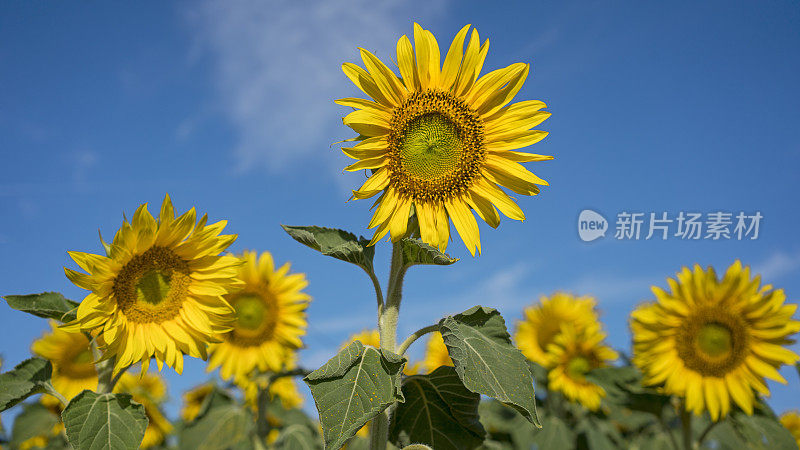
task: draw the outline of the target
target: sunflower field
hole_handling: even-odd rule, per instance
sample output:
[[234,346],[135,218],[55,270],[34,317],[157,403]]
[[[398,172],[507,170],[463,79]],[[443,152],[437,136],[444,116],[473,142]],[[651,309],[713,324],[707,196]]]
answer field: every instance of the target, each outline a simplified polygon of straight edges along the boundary
[[[57,292],[3,295],[13,314],[37,316],[49,329],[29,346],[32,356],[13,367],[4,364],[0,378],[0,449],[341,449],[665,449],[796,449],[800,443],[800,415],[795,411],[773,411],[766,401],[771,392],[766,380],[788,384],[780,370],[794,366],[800,375],[800,357],[791,347],[800,328],[796,302],[737,259],[726,267],[676,266],[629,315],[630,346],[612,348],[601,315],[601,302],[591,296],[556,290],[516,311],[498,311],[495,297],[478,304],[464,304],[450,316],[426,318],[428,325],[406,336],[398,332],[406,275],[414,266],[436,266],[428,270],[459,271],[458,259],[447,253],[448,245],[462,245],[478,261],[482,251],[479,221],[500,231],[501,215],[519,222],[527,219],[518,199],[539,194],[549,183],[532,172],[555,158],[532,152],[549,133],[540,129],[551,114],[543,101],[517,97],[531,71],[528,63],[514,63],[493,71],[483,71],[490,43],[468,24],[442,47],[431,32],[414,22],[412,32],[397,39],[393,68],[367,50],[359,48],[360,63],[343,63],[342,72],[365,96],[336,99],[352,137],[337,143],[352,163],[343,170],[364,174],[364,180],[352,190],[351,201],[372,199],[372,216],[357,219],[375,232],[367,238],[347,230],[311,225],[281,225],[300,250],[339,260],[374,286],[375,321],[362,323],[319,368],[301,365],[310,310],[318,303],[338,301],[308,294],[310,274],[277,259],[266,249],[233,253],[229,249],[238,236],[226,233],[227,220],[212,222],[207,215],[175,207],[168,194],[157,208],[141,203],[113,234],[101,235],[98,248],[68,251],[74,263],[63,269],[68,280],[86,293],[82,299],[69,299]],[[182,373],[188,360],[202,360],[216,376],[182,393],[180,417],[169,420],[165,405],[169,393],[160,372]],[[390,261],[376,261],[376,246],[390,246]],[[375,265],[388,266],[388,280],[379,280]],[[418,360],[408,356],[413,345],[425,355]],[[302,395],[303,383],[311,393],[311,403]]]

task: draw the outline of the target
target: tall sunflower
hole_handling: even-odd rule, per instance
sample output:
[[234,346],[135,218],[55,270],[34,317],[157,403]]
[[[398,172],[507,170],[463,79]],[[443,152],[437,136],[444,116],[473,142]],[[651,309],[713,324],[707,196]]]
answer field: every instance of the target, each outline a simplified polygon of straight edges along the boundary
[[151,357],[155,357],[160,370],[164,362],[181,374],[184,354],[205,359],[207,343],[216,341],[215,336],[229,330],[233,309],[222,297],[237,286],[236,273],[239,262],[235,257],[219,255],[236,239],[236,235],[220,235],[227,222],[223,221],[208,225],[206,215],[197,222],[194,207],[176,219],[170,197],[166,196],[161,206],[159,218],[155,219],[144,204],[137,209],[130,223],[125,220],[108,248],[107,256],[76,252],[68,253],[87,274],[65,268],[67,277],[78,286],[91,291],[79,305],[77,320],[63,327],[69,330],[96,333],[101,348],[107,357],[116,356],[115,371],[141,361],[143,373],[147,371]]
[[579,403],[590,410],[595,411],[599,408],[602,399],[605,395],[603,388],[586,379],[586,374],[591,370],[606,366],[618,357],[617,352],[602,343],[606,336],[602,333],[598,324],[590,327],[578,328],[570,324],[564,324],[561,331],[548,346],[548,388],[552,391],[561,391],[569,400]]
[[536,195],[547,182],[528,171],[519,163],[548,160],[553,157],[515,151],[538,142],[548,133],[532,129],[550,116],[542,102],[530,100],[508,105],[521,88],[529,72],[529,64],[519,63],[479,76],[488,52],[488,39],[481,45],[477,31],[473,29],[465,51],[464,45],[470,25],[463,27],[456,35],[442,63],[438,44],[432,33],[414,23],[414,47],[408,37],[402,35],[397,44],[397,60],[400,78],[368,50],[359,49],[365,68],[350,63],[343,64],[343,71],[352,82],[373,100],[346,97],[335,102],[356,109],[342,120],[358,134],[355,147],[342,149],[346,155],[358,161],[345,169],[352,172],[371,168],[372,173],[358,190],[353,191],[353,198],[364,199],[380,194],[369,228],[378,227],[370,244],[374,244],[389,232],[393,242],[405,236],[410,212],[416,212],[423,241],[444,251],[450,238],[450,219],[472,255],[481,251],[478,226],[471,210],[495,229],[501,220],[497,210],[514,220],[524,220],[524,213],[498,185],[522,195]]
[[284,368],[292,352],[303,345],[301,338],[307,325],[305,311],[311,299],[303,290],[308,284],[304,273],[289,274],[290,264],[286,263],[276,270],[272,255],[265,251],[259,256],[254,252],[245,252],[240,259],[242,263],[239,268],[238,277],[245,283],[240,289],[226,296],[227,301],[234,307],[236,320],[232,329],[220,336],[221,342],[210,347],[209,371],[219,367],[222,378],[229,379],[236,377],[245,378],[254,370],[278,372]]
[[447,348],[443,340],[441,333],[439,331],[432,333],[426,345],[426,349],[423,361],[425,369],[428,373],[432,372],[441,366],[453,366],[453,362],[450,356]]
[[140,448],[144,449],[157,446],[163,443],[167,435],[172,432],[173,426],[161,411],[160,406],[166,399],[166,385],[160,376],[148,373],[142,374],[141,376],[124,373],[114,389],[114,393],[126,393],[131,394],[133,400],[143,405],[148,422]]
[[31,349],[33,353],[43,358],[50,360],[53,368],[51,381],[54,388],[68,401],[85,389],[97,390],[98,378],[89,341],[83,333],[65,331],[59,328],[56,322],[50,321],[52,332],[48,333],[33,343]]
[[557,292],[549,297],[542,296],[539,303],[525,308],[523,320],[517,323],[515,338],[517,346],[528,359],[540,365],[547,367],[551,361],[547,353],[548,346],[559,333],[564,324],[570,324],[579,332],[588,327],[595,326],[598,322],[598,315],[594,308],[596,301],[591,297],[579,297],[561,292]]
[[668,279],[669,292],[657,287],[652,288],[657,301],[639,306],[631,315],[630,323],[633,334],[633,361],[644,373],[644,382],[650,385],[663,385],[666,392],[685,398],[685,408],[699,415],[706,409],[714,421],[728,414],[732,400],[749,415],[753,413],[754,391],[765,395],[769,394],[764,378],[786,383],[778,371],[782,364],[794,364],[800,357],[786,347],[794,341],[788,337],[800,330],[800,321],[791,320],[798,305],[786,303],[783,289],[773,290],[771,285],[760,287],[760,277],[751,278],[750,269],[736,260],[720,281],[711,267],[705,270],[696,264],[693,271],[686,267],[673,279]]

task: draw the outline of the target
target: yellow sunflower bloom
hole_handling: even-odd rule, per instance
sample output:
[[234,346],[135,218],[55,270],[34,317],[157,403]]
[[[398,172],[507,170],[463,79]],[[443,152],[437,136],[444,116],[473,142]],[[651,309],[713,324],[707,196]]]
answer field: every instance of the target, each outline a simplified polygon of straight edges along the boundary
[[70,330],[97,333],[98,341],[106,356],[116,356],[115,372],[141,361],[143,373],[147,371],[151,357],[155,357],[160,370],[164,362],[181,374],[184,354],[205,359],[207,343],[216,341],[216,335],[230,330],[233,309],[222,297],[237,286],[236,273],[239,262],[235,257],[219,255],[236,239],[236,235],[220,235],[227,222],[223,221],[208,225],[206,215],[197,222],[194,208],[175,219],[171,199],[167,195],[162,204],[159,218],[155,219],[144,204],[137,209],[130,223],[126,219],[110,245],[107,256],[76,252],[69,254],[87,274],[65,268],[67,277],[78,286],[91,291],[79,306],[77,320],[63,327]]
[[[270,384],[269,393],[271,401],[279,400],[284,409],[292,409],[301,407],[304,400],[298,389],[294,377],[281,377],[276,379]],[[265,385],[255,381],[247,379],[243,379],[236,382],[244,392],[245,403],[251,406],[254,410],[257,409],[257,403],[259,387]]]
[[783,289],[773,290],[771,285],[760,287],[760,277],[751,278],[750,269],[736,260],[720,281],[711,267],[704,271],[698,264],[691,270],[685,267],[677,276],[677,280],[668,279],[670,292],[653,286],[656,302],[642,305],[632,313],[630,322],[633,335],[633,362],[643,371],[645,384],[663,385],[665,392],[684,397],[686,409],[699,415],[706,409],[714,421],[727,415],[731,407],[731,399],[748,414],[753,413],[754,391],[766,395],[770,394],[764,378],[786,383],[778,371],[781,365],[795,363],[800,357],[786,347],[794,341],[788,337],[800,330],[800,321],[791,320],[798,305],[786,303]]
[[48,333],[33,343],[31,349],[34,354],[43,358],[50,360],[53,368],[51,381],[54,388],[68,401],[84,390],[97,390],[98,378],[89,341],[83,333],[65,331],[59,328],[56,322],[51,321],[52,332]]
[[548,297],[543,296],[538,304],[527,307],[524,311],[524,319],[517,323],[515,338],[517,346],[528,359],[542,366],[547,367],[551,360],[547,354],[547,350],[549,345],[559,333],[564,324],[570,324],[579,332],[598,323],[598,315],[594,308],[596,303],[592,297],[579,297],[562,292],[558,292]]
[[800,445],[800,413],[797,411],[790,411],[781,415],[780,420],[781,424],[790,431],[792,435],[795,439],[799,447]]
[[226,296],[227,301],[234,307],[236,320],[231,331],[220,335],[221,342],[210,347],[209,372],[219,366],[222,379],[245,378],[254,370],[277,372],[284,369],[293,351],[303,346],[302,339],[307,325],[305,311],[311,299],[303,290],[308,283],[303,273],[289,274],[290,264],[286,263],[276,270],[272,255],[267,251],[258,256],[255,252],[245,252],[241,258],[243,263],[239,269],[238,277],[244,282],[244,286],[239,290]]
[[144,449],[157,446],[163,443],[167,435],[172,432],[173,427],[160,410],[160,405],[166,400],[166,385],[160,376],[147,373],[140,376],[124,373],[114,389],[114,393],[126,393],[131,394],[133,400],[143,405],[145,410],[145,414],[149,422],[140,448]]
[[607,366],[609,362],[617,359],[618,355],[613,349],[603,344],[606,335],[600,331],[599,325],[579,329],[569,324],[564,324],[560,333],[556,335],[552,342],[548,347],[548,388],[552,391],[558,391],[571,401],[579,403],[589,410],[596,411],[599,407],[602,399],[605,395],[603,388],[586,379],[586,373],[594,369]]
[[352,82],[373,100],[346,97],[335,102],[356,109],[343,119],[343,123],[359,134],[356,146],[341,149],[357,162],[347,167],[348,171],[372,170],[372,174],[352,196],[358,199],[370,198],[380,193],[369,228],[378,227],[370,244],[374,244],[389,232],[393,242],[405,236],[410,212],[416,212],[423,241],[444,251],[450,238],[450,219],[472,255],[481,251],[478,226],[472,211],[495,229],[501,220],[497,210],[514,220],[524,220],[523,211],[499,186],[503,186],[520,195],[536,195],[547,182],[528,171],[521,163],[548,160],[553,157],[514,151],[542,140],[548,133],[532,129],[550,116],[542,102],[530,100],[508,105],[521,88],[529,72],[529,64],[519,63],[479,76],[488,52],[488,39],[481,45],[477,31],[473,29],[464,52],[469,25],[458,31],[442,63],[438,44],[432,33],[414,23],[414,47],[408,37],[402,35],[397,45],[398,76],[369,51],[359,49],[366,69],[351,63],[343,63],[343,71]]
[[191,422],[198,415],[205,400],[214,390],[214,385],[210,383],[206,383],[191,389],[183,394],[183,406],[181,410],[181,417],[184,422]]
[[449,355],[448,349],[444,343],[441,333],[437,331],[432,333],[427,343],[423,363],[425,368],[428,373],[435,371],[439,366],[452,366],[454,365]]

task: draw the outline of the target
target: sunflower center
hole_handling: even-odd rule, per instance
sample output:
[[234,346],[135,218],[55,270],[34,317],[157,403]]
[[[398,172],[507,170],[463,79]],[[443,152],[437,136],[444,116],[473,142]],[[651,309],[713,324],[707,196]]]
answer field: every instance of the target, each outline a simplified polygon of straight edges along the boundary
[[585,379],[585,374],[592,369],[592,365],[588,358],[581,356],[576,356],[571,359],[568,363],[566,368],[566,372],[569,377],[573,379],[580,380]]
[[273,339],[279,313],[275,296],[265,287],[255,292],[243,292],[235,295],[228,299],[236,311],[237,320],[232,331],[224,335],[225,340],[241,347],[259,346],[265,342]]
[[457,167],[461,151],[461,142],[455,125],[440,113],[436,112],[419,116],[409,123],[400,147],[401,161],[402,167],[410,174],[424,180],[433,180],[450,173]]
[[729,353],[732,347],[732,335],[729,329],[722,325],[714,323],[709,323],[700,328],[697,337],[697,345],[699,349],[711,357],[715,358],[723,356]]
[[676,336],[676,348],[679,356],[687,367],[705,376],[722,377],[740,365],[747,354],[748,342],[747,326],[741,318],[718,307],[705,307],[697,310],[688,317],[677,331]]
[[135,256],[122,268],[114,281],[113,292],[119,307],[129,320],[139,323],[159,323],[173,318],[180,312],[183,301],[187,297],[190,281],[188,264],[169,249],[164,247],[152,247],[143,253]]
[[392,185],[404,196],[417,200],[442,200],[451,198],[465,192],[480,173],[486,153],[483,145],[484,137],[483,122],[479,115],[462,100],[447,92],[432,90],[414,92],[394,113],[391,122],[391,131],[388,137],[389,147],[389,168]]
[[170,275],[157,270],[150,270],[143,275],[136,284],[136,288],[138,300],[144,302],[154,305],[158,305],[166,298],[170,288]]

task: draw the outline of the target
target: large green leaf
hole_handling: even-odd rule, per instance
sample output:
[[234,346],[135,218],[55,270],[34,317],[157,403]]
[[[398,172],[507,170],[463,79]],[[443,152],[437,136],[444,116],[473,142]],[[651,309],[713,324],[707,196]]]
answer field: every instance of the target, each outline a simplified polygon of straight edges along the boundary
[[45,383],[49,382],[52,372],[52,367],[50,362],[44,359],[36,357],[28,359],[20,363],[12,370],[0,375],[0,412],[5,410],[15,405],[29,396],[43,391]]
[[790,432],[776,418],[757,412],[753,415],[748,415],[740,411],[735,411],[724,421],[715,426],[709,434],[710,440],[717,441],[720,448],[733,450],[742,448],[767,450],[776,449],[797,449],[797,444]]
[[78,303],[68,299],[59,293],[53,292],[46,292],[46,293],[23,295],[8,295],[4,297],[11,308],[17,310],[32,314],[39,317],[57,320],[63,322],[68,322],[76,319],[77,313]]
[[209,402],[209,407],[204,414],[191,423],[185,426],[180,432],[179,449],[192,450],[211,450],[235,448],[248,439],[253,426],[253,416],[248,410],[233,402],[226,402],[220,391],[216,391],[219,396],[216,401]]
[[125,394],[99,394],[85,390],[71,400],[62,415],[68,440],[75,450],[125,449],[138,448],[143,438],[148,422],[143,406],[132,401],[131,395]]
[[53,427],[58,423],[59,417],[40,403],[23,404],[23,410],[16,418],[13,425],[11,444],[16,447],[23,442],[31,438],[39,436],[51,436]]
[[458,261],[458,258],[453,258],[430,245],[425,243],[419,239],[413,238],[403,238],[400,243],[403,264],[406,268],[415,265],[450,265]]
[[374,247],[368,246],[369,240],[362,237],[358,238],[353,234],[344,230],[314,226],[292,226],[282,225],[283,229],[295,240],[316,250],[325,255],[358,265],[369,273],[373,272]]
[[485,433],[478,416],[478,406],[480,402],[480,395],[469,391],[463,385],[453,367],[442,366],[429,375],[415,375],[405,379],[402,386],[403,396],[408,399],[405,403],[398,405],[392,418],[390,438],[396,445],[403,447],[415,443],[427,444],[438,450],[474,448],[482,443]]
[[495,309],[476,306],[460,314],[446,317],[438,323],[445,343],[456,370],[465,387],[473,392],[489,396],[517,409],[526,419],[540,428],[536,410],[533,379],[527,360],[519,350],[513,346],[503,318]]
[[632,366],[623,366],[619,367],[607,367],[595,369],[587,373],[587,378],[602,387],[606,391],[605,403],[614,408],[621,408],[648,413],[660,418],[666,405],[670,403],[670,396],[660,393],[654,389],[643,385],[641,372]]
[[396,401],[403,402],[400,380],[402,369],[406,362],[405,358],[390,352],[365,346],[359,341],[354,341],[320,368],[307,375],[304,380],[310,388],[318,410],[326,448],[338,449],[364,425]]
[[303,425],[295,424],[282,429],[275,444],[275,449],[288,450],[316,450],[322,448],[321,443],[311,429]]

